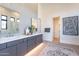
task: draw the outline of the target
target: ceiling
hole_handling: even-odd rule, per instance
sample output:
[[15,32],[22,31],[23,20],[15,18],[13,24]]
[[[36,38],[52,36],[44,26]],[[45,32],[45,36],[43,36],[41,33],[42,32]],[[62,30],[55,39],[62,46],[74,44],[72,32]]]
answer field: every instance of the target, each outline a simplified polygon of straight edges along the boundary
[[[32,11],[33,12],[37,13],[38,11],[38,4],[36,3],[0,3],[0,5],[6,7],[6,8],[10,8],[11,9],[16,7],[14,6],[23,7]],[[12,7],[11,8],[11,6],[12,6]]]
[[38,12],[38,4],[36,3],[25,3],[25,6],[34,12]]
[[48,9],[49,7],[50,9],[52,8],[55,9],[53,8],[57,8],[68,7],[74,7],[79,5],[79,3],[41,3],[40,5],[43,7]]
[[[43,8],[44,9],[46,10],[51,9],[49,10],[54,9],[52,10],[61,9],[63,8],[66,9],[65,7],[70,7],[68,8],[73,7],[71,8],[78,6],[79,4],[79,3],[39,3]],[[6,6],[13,5],[19,5],[20,7],[23,6],[21,7],[25,6],[23,7],[27,8],[36,13],[38,13],[38,3],[13,3],[15,4],[9,3],[3,3],[5,4],[1,3],[3,4],[0,3],[2,5],[8,7]]]

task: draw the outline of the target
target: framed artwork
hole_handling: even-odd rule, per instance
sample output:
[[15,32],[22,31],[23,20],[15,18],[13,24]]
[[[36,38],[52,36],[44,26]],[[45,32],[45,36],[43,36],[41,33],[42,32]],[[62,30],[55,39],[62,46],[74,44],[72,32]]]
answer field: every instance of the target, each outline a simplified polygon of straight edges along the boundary
[[67,17],[63,18],[63,34],[66,35],[78,35],[78,16],[70,16],[72,17]]

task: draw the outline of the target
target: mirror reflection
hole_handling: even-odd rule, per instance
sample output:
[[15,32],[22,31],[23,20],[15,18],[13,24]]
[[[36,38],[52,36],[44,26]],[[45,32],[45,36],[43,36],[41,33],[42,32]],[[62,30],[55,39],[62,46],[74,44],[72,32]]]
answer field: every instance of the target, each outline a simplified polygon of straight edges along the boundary
[[41,20],[39,19],[32,18],[32,23],[31,27],[34,29],[32,31],[33,33],[40,32],[42,31],[40,30],[41,28],[40,24],[41,26]]
[[2,15],[1,18],[1,28],[2,30],[6,30],[7,28],[7,16]]
[[15,34],[19,33],[19,26],[20,18],[19,20],[20,14],[20,13],[16,11],[10,9],[0,6],[1,9],[0,10],[1,14],[0,12],[0,39],[2,37],[6,37],[13,36]]

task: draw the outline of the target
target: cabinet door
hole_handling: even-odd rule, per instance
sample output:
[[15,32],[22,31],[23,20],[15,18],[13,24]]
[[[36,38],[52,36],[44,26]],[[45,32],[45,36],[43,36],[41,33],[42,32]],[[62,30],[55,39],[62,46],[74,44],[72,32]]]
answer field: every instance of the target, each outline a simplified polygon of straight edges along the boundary
[[0,50],[0,56],[16,56],[16,46],[11,46],[13,47],[10,47]]
[[24,56],[27,52],[27,42],[23,42],[23,43],[17,45],[17,55],[20,56]]
[[37,35],[34,37],[35,41],[35,48],[38,44],[37,45],[38,42],[38,36]]
[[42,35],[38,35],[30,37],[27,39],[28,41],[27,45],[28,43],[28,51],[32,50],[34,48],[42,42]]
[[42,34],[40,35],[39,36],[39,43],[42,43],[43,42],[43,38]]
[[32,50],[35,46],[36,42],[35,44],[35,37],[33,36],[29,38],[28,41],[28,51]]
[[39,37],[39,35],[37,35],[36,44],[38,45],[40,40]]
[[37,37],[36,44],[39,45],[42,41],[42,35],[37,35]]
[[0,44],[0,50],[7,48],[6,47],[6,43],[2,44]]
[[36,41],[37,37],[35,36],[33,36],[32,39],[32,47],[35,48],[36,46]]

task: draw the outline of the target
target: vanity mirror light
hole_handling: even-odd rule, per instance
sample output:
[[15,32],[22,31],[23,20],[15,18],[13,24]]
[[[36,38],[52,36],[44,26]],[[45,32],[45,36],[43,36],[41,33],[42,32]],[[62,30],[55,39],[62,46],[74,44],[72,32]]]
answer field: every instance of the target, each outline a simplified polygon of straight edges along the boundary
[[12,17],[11,16],[10,21],[14,22],[16,20],[14,19],[16,18]]
[[20,22],[19,18],[18,20],[17,18],[16,22]]

